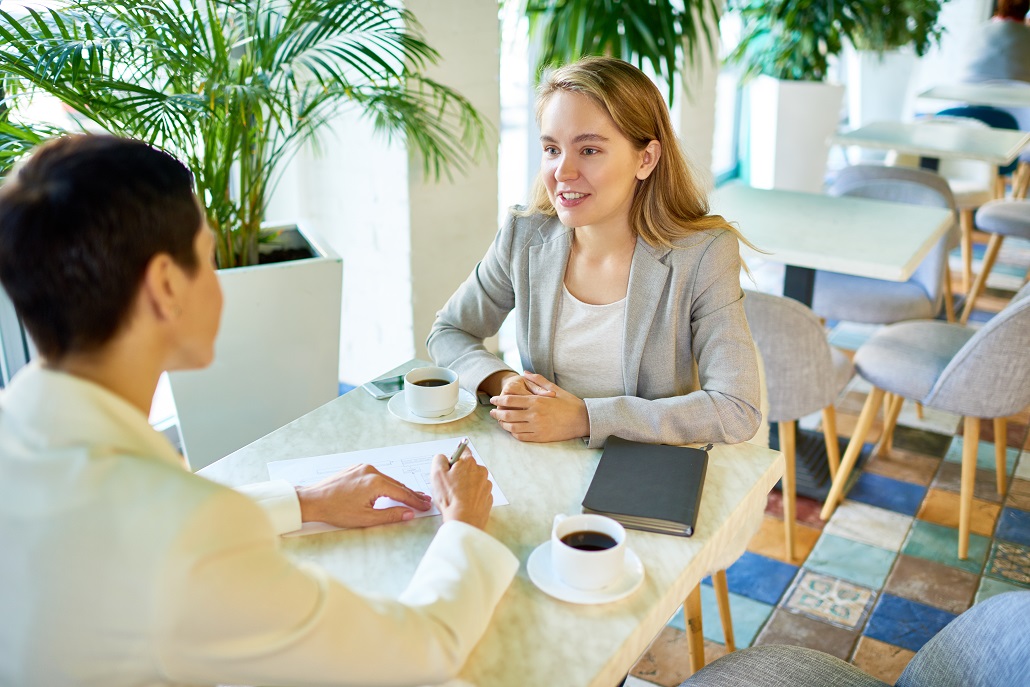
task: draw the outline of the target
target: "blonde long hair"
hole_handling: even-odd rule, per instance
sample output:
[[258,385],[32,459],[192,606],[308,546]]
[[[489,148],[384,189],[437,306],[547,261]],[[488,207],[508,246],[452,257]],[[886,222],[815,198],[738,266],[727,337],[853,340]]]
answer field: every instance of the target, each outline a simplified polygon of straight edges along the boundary
[[[560,91],[583,94],[606,112],[619,130],[639,152],[653,139],[661,144],[661,153],[656,167],[648,177],[638,183],[630,210],[630,224],[635,234],[654,246],[673,247],[676,240],[695,232],[722,229],[733,232],[740,240],[749,245],[736,228],[719,215],[711,215],[706,193],[691,172],[672,127],[668,110],[659,90],[645,74],[628,62],[608,57],[588,57],[554,70],[538,88],[536,116],[539,125],[543,110],[552,95]],[[538,173],[525,214],[541,213],[552,216],[557,214]]]

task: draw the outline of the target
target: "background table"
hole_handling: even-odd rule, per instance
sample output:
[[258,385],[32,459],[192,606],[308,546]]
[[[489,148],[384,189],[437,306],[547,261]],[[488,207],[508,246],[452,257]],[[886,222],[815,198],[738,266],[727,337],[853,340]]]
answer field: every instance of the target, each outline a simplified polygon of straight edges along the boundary
[[980,160],[1004,166],[1012,162],[1030,140],[1030,132],[966,126],[947,122],[937,122],[931,125],[915,122],[875,122],[854,130],[837,134],[830,140],[835,144],[893,150],[929,157],[943,158],[947,157]]
[[871,278],[902,282],[908,280],[932,248],[949,229],[954,218],[947,209],[850,197],[841,197],[790,191],[757,189],[738,183],[729,183],[717,189],[711,196],[712,211],[737,224],[744,237],[769,254],[764,257],[786,265],[784,294],[811,306],[815,270],[823,270]]
[[1003,108],[1013,107],[1015,108],[1030,107],[1030,82],[1022,86],[1017,85],[981,83],[979,84],[948,84],[935,86],[919,94],[920,98],[954,101],[974,105],[985,105]]
[[[386,401],[377,401],[358,388],[202,470],[204,476],[234,486],[268,479],[266,463],[275,460],[340,452],[468,435],[510,503],[493,509],[488,531],[509,547],[521,561],[519,573],[499,605],[485,635],[461,673],[462,678],[482,687],[539,685],[611,687],[616,686],[683,601],[709,570],[719,553],[732,545],[749,507],[762,502],[784,471],[781,454],[756,445],[715,446],[711,452],[696,534],[691,539],[630,530],[627,543],[641,558],[647,571],[642,587],[627,599],[609,605],[579,606],[555,600],[537,589],[528,578],[524,565],[534,548],[549,537],[552,520],[556,513],[577,513],[600,454],[577,440],[550,444],[522,444],[499,428],[484,405],[463,420],[441,425],[412,425],[388,414]],[[321,564],[336,578],[359,592],[396,596],[404,589],[441,521],[433,516],[395,525],[282,539],[283,548],[289,555]],[[399,373],[423,363],[413,361],[394,370]]]

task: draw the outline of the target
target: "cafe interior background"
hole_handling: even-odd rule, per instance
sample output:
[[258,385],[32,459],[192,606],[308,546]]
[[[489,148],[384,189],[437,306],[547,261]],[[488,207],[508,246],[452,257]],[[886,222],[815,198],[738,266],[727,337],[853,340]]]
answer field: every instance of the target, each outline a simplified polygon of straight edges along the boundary
[[[340,393],[345,393],[409,358],[427,359],[424,341],[436,311],[482,256],[507,208],[524,200],[540,154],[533,114],[533,81],[538,47],[531,42],[522,3],[485,0],[405,0],[441,59],[425,73],[465,95],[488,124],[486,152],[472,168],[436,180],[424,177],[421,159],[397,140],[385,141],[359,111],[341,110],[314,144],[305,146],[286,168],[265,217],[270,224],[297,224],[324,246],[329,263],[342,267],[339,294],[330,294],[331,313],[321,319],[339,332],[338,349],[331,340],[329,365],[309,406],[267,428],[251,421],[248,411],[202,408],[221,436],[241,424],[242,434],[209,449],[191,447],[185,419],[204,398],[174,393],[165,379],[156,397],[150,421],[186,452],[195,470]],[[799,495],[795,556],[785,556],[780,492],[771,493],[764,525],[743,556],[728,572],[735,647],[779,643],[813,647],[847,660],[885,681],[893,682],[915,652],[948,621],[981,600],[1007,590],[1030,588],[1030,467],[1027,410],[1009,418],[1006,437],[994,437],[987,422],[981,436],[969,559],[955,558],[959,463],[963,452],[960,417],[906,403],[889,453],[864,459],[851,490],[828,523],[819,519],[820,501]],[[760,167],[761,136],[777,115],[757,104],[757,81],[742,83],[742,67],[724,62],[740,40],[743,20],[732,10],[705,20],[718,37],[717,57],[702,50],[671,81],[671,111],[683,146],[699,170],[709,172],[711,184],[742,183],[768,187],[780,184]],[[844,87],[836,130],[846,130],[877,117],[910,121],[948,106],[917,95],[956,73],[970,29],[987,20],[994,6],[990,0],[947,0],[939,10],[940,37],[920,57],[904,47],[898,85],[860,73],[869,58],[848,45],[829,61],[826,81]],[[675,615],[634,669],[627,685],[675,685],[690,673],[682,612]],[[1030,261],[1030,240],[1007,239],[970,321],[975,328],[990,320],[1024,282]],[[256,383],[248,393],[262,404],[282,394],[274,364],[287,371],[305,356],[284,343],[244,371]],[[0,306],[3,382],[32,355],[32,350],[4,301]],[[744,288],[781,293],[784,273],[774,256],[746,255],[753,277],[741,274]],[[849,164],[884,161],[884,153],[836,145],[825,149],[824,188]],[[870,387],[856,376],[836,401],[838,432],[848,437]],[[850,355],[881,326],[828,320],[825,329],[830,343]],[[707,660],[728,651],[711,586],[703,587]],[[38,97],[20,114],[68,126],[73,116],[57,102]],[[993,490],[994,440],[1006,441],[1007,492],[1000,495]],[[280,287],[269,296],[280,309],[303,310],[313,294]],[[506,325],[490,344],[513,366],[518,366],[513,334]],[[948,256],[953,282],[960,288],[962,262],[957,248]],[[986,235],[976,235],[974,273],[982,266]],[[818,429],[819,414],[801,420],[801,427]],[[875,443],[883,423],[878,418],[866,440]],[[235,344],[219,339],[218,360]],[[798,150],[779,150],[778,155],[801,155]]]

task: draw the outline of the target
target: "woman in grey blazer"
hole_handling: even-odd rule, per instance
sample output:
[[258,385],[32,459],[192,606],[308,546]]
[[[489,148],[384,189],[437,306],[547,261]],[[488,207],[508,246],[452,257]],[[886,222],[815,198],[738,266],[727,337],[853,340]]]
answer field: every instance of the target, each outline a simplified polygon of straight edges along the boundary
[[[587,436],[590,446],[599,447],[612,435],[651,443],[740,442],[752,438],[760,423],[757,361],[742,302],[737,231],[721,217],[709,215],[707,202],[678,146],[662,96],[652,82],[631,64],[610,58],[588,58],[555,71],[541,88],[537,108],[542,146],[541,170],[530,206],[514,209],[482,260],[439,313],[427,341],[433,361],[456,370],[465,388],[487,392],[496,408],[490,412],[518,440],[551,441]],[[520,376],[483,347],[483,339],[496,333],[510,311],[515,310],[517,343],[525,374]]]

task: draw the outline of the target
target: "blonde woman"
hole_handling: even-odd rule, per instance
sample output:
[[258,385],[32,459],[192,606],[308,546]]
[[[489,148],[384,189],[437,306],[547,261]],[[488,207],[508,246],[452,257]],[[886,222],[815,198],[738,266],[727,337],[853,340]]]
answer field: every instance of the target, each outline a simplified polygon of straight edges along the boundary
[[[601,447],[610,435],[652,443],[739,442],[751,439],[760,424],[758,363],[742,304],[738,234],[721,216],[710,215],[706,197],[679,147],[661,93],[643,73],[626,62],[610,58],[588,58],[555,70],[540,88],[537,109],[542,154],[540,172],[529,206],[514,209],[480,263],[438,314],[427,342],[432,359],[457,371],[465,387],[490,394],[494,418],[518,440],[542,442],[585,437],[591,447]],[[484,348],[483,339],[496,333],[510,311],[515,310],[517,344],[525,373],[521,376]]]

